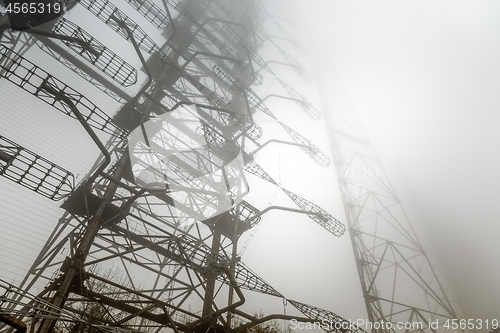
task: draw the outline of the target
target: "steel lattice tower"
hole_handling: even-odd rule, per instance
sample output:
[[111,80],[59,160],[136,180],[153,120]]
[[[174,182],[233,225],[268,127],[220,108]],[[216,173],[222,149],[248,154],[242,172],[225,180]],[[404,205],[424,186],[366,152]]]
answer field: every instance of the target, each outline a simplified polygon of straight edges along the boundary
[[[392,323],[395,327],[398,322],[404,323],[423,322],[423,329],[411,328],[405,331],[433,332],[454,331],[443,326],[452,319],[459,319],[458,306],[450,296],[452,292],[447,288],[442,275],[434,267],[435,263],[420,240],[423,235],[413,226],[378,157],[349,99],[336,82],[330,78],[322,77],[320,85],[323,107],[329,136],[347,221],[362,290],[369,320],[373,323]],[[374,329],[383,333],[392,329]],[[439,322],[439,327],[429,324]]]
[[[1,18],[0,77],[18,87],[20,94],[28,94],[78,122],[102,153],[84,180],[76,186],[71,172],[7,138],[0,136],[0,173],[7,178],[52,200],[63,200],[64,213],[21,284],[17,286],[1,281],[2,302],[0,308],[1,331],[62,332],[161,332],[233,332],[275,318],[293,319],[309,322],[325,319],[341,324],[348,322],[337,314],[295,301],[288,302],[305,316],[272,315],[257,319],[245,306],[246,297],[252,293],[281,300],[286,298],[240,261],[236,255],[237,241],[243,233],[258,224],[263,214],[272,209],[304,214],[336,236],[344,234],[345,226],[323,209],[289,190],[283,190],[297,207],[270,206],[260,210],[244,199],[249,190],[245,174],[252,174],[273,185],[279,185],[252,157],[271,141],[296,146],[321,166],[329,165],[329,158],[309,140],[277,118],[265,104],[266,95],[261,97],[253,88],[263,82],[262,70],[274,77],[270,64],[260,57],[259,49],[265,42],[274,44],[284,59],[275,62],[288,65],[308,83],[312,78],[294,58],[276,44],[261,24],[270,17],[262,3],[255,1],[197,0],[128,0],[124,2],[105,0],[82,0],[65,3],[101,22],[102,34],[96,37],[65,17],[47,19],[42,15],[19,14]],[[81,93],[79,88],[57,77],[63,69],[85,80],[119,105],[114,111],[100,107],[98,99]],[[261,143],[262,129],[253,119],[253,113],[262,111],[290,135],[291,141],[273,139]],[[277,96],[293,101],[314,120],[321,116],[313,105],[283,80],[279,80],[283,90]],[[140,61],[141,67],[133,66],[108,47],[110,42],[102,39],[124,39]],[[46,53],[58,62],[58,70],[48,69],[24,56],[31,48]],[[177,156],[172,143],[181,145],[191,141],[205,143],[202,150],[189,146]],[[300,46],[281,25],[276,24],[284,39]],[[148,34],[155,29],[162,34],[161,46]],[[144,142],[132,148],[129,138],[142,137]],[[342,332],[363,332],[359,328],[347,326]],[[148,21],[148,28],[135,22],[139,19]],[[46,6],[65,2],[41,1]]]

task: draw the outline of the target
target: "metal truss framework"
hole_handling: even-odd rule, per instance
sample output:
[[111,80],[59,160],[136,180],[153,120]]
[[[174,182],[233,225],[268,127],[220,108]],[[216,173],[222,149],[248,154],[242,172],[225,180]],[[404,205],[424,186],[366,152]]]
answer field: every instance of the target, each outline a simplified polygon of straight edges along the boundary
[[[1,136],[0,169],[3,175],[52,199],[66,198],[62,206],[65,211],[19,288],[1,281],[0,331],[27,330],[43,333],[54,331],[129,332],[230,332],[263,322],[245,309],[246,295],[253,293],[272,298],[286,298],[236,257],[238,237],[259,223],[264,212],[275,209],[304,214],[336,236],[344,234],[345,226],[322,208],[288,190],[282,190],[299,208],[270,206],[261,211],[245,200],[233,201],[230,210],[204,219],[197,212],[216,208],[210,196],[214,187],[224,187],[231,201],[239,194],[229,184],[235,180],[245,185],[245,171],[281,188],[262,167],[253,160],[253,154],[270,142],[259,142],[263,129],[253,120],[252,113],[261,110],[280,124],[294,142],[274,141],[297,146],[321,166],[329,165],[329,158],[308,139],[280,122],[252,89],[265,79],[258,71],[264,67],[273,75],[257,51],[270,36],[260,25],[270,16],[259,1],[127,0],[128,10],[108,0],[81,0],[79,6],[105,24],[110,39],[120,37],[128,41],[140,60],[147,78],[132,97],[120,87],[134,86],[138,71],[79,26],[63,18],[42,27],[20,33],[6,28],[0,47],[0,77],[19,87],[19,94],[31,94],[58,111],[80,122],[102,153],[83,182],[75,187],[70,173]],[[180,120],[179,125],[161,124],[156,132],[163,140],[149,141],[139,155],[154,147],[164,149],[167,142],[202,139],[206,141],[206,152],[194,150],[179,157],[154,159],[151,155],[133,164],[128,139],[134,130],[145,132],[146,123],[188,108],[195,108],[200,119],[195,131],[188,131],[193,124],[189,119]],[[98,104],[24,56],[34,43],[62,64],[61,70],[69,69],[121,104],[113,116],[100,108]],[[347,321],[336,314],[297,302],[290,301],[305,317],[270,315],[266,319],[285,318],[311,322],[321,316],[340,323]],[[288,97],[315,120],[321,115],[304,97],[284,82],[280,81]],[[166,41],[160,47],[128,13],[131,9],[161,31]],[[284,58],[305,81],[311,80],[301,65],[279,47]],[[207,170],[222,170],[219,175],[204,182],[198,176],[200,164]],[[151,165],[157,161],[174,174],[177,183],[170,181]],[[226,167],[237,151],[242,157],[242,170],[231,170]],[[187,193],[181,200],[173,188],[178,188],[188,183]],[[296,47],[301,46],[279,25],[280,32]],[[94,130],[106,136],[107,142],[103,145]],[[155,186],[144,186],[151,178],[158,181]],[[362,332],[357,328],[350,328],[341,332]],[[35,179],[35,185],[23,179]],[[43,191],[50,184],[52,192]],[[138,176],[141,171],[150,178]]]
[[72,173],[62,168],[46,159],[0,135],[0,175],[5,177],[52,200],[60,200],[70,194],[74,188],[74,177]]
[[[450,297],[451,291],[447,289],[420,240],[419,235],[415,230],[390,182],[374,149],[350,103],[345,96],[340,94],[341,89],[327,78],[321,78],[323,108],[327,114],[327,127],[343,201],[350,235],[369,321],[394,324],[393,332],[398,322],[406,323],[421,322],[423,328],[414,330],[421,332],[440,332],[449,331],[445,327],[429,328],[429,321],[445,324],[447,319],[458,318],[457,306]],[[374,328],[373,332],[387,330]]]

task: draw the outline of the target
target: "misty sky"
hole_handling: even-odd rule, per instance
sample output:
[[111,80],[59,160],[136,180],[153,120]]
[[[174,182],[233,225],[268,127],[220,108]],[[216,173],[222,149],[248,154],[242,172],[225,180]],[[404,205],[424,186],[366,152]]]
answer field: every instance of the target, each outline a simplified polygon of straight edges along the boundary
[[423,221],[446,270],[447,275],[453,279],[474,316],[478,318],[498,318],[500,264],[498,241],[500,233],[500,174],[499,133],[500,117],[500,3],[496,1],[335,1],[313,0],[304,5],[299,2],[295,6],[304,18],[299,20],[298,29],[321,73],[335,77],[335,81],[344,86],[346,93],[360,115],[368,133],[399,194],[414,218]]

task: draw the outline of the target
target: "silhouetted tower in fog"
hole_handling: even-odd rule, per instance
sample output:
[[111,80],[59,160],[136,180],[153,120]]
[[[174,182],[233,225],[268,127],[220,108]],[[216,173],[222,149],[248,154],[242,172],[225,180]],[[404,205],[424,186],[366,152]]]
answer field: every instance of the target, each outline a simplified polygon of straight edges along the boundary
[[[384,169],[351,104],[331,78],[322,77],[320,83],[321,95],[333,157],[336,168],[349,231],[369,321],[392,323],[395,330],[398,322],[405,323],[421,322],[423,327],[402,327],[408,331],[431,332],[448,331],[453,319],[457,319],[456,305],[450,297],[451,291],[447,290],[420,240],[421,235],[415,230]],[[373,328],[374,331],[386,332],[391,330]],[[430,324],[439,321],[439,328]]]

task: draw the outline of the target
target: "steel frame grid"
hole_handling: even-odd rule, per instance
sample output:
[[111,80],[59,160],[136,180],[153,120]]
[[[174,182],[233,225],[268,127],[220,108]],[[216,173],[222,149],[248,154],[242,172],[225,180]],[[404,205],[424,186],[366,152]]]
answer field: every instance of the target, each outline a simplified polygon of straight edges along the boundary
[[[422,325],[419,332],[450,332],[454,330],[443,327],[447,320],[459,318],[459,305],[452,300],[452,291],[447,288],[443,278],[435,268],[435,262],[420,240],[422,234],[416,231],[389,179],[376,152],[351,104],[346,97],[339,94],[340,89],[335,88],[334,100],[323,97],[322,103],[327,112],[327,126],[343,202],[355,259],[369,321],[373,323],[393,323],[392,329],[372,328],[373,332],[395,331],[397,322],[405,323],[419,321]],[[337,87],[329,79],[323,78],[322,89]],[[428,323],[438,319],[441,325],[437,328],[431,328]],[[465,332],[461,328],[457,332]]]
[[75,180],[73,174],[50,161],[6,138],[0,135],[0,175],[48,198],[57,201],[63,199],[71,193],[75,186]]
[[[158,299],[143,308],[132,309],[129,304],[137,301],[132,298],[117,304],[102,294],[91,293],[86,285],[89,279],[96,279],[124,290],[124,283],[118,285],[111,281],[106,281],[84,268],[98,264],[94,261],[107,261],[105,252],[120,261],[134,262],[138,267],[149,258],[158,258],[158,251],[163,252],[172,271],[167,277],[178,285],[184,285],[184,293],[174,286],[160,293],[169,295],[167,299],[178,299],[181,305],[192,295],[202,298],[218,316],[214,324],[219,320],[224,323],[220,310],[214,302],[224,286],[229,288],[228,294],[238,293],[239,287],[231,282],[233,274],[240,286],[277,296],[282,296],[241,264],[233,262],[234,240],[229,237],[200,229],[200,224],[196,223],[184,229],[179,228],[176,214],[162,203],[157,193],[148,193],[140,190],[135,183],[120,179],[127,162],[126,150],[122,128],[113,127],[114,132],[105,149],[112,154],[107,168],[98,173],[106,159],[100,158],[90,173],[96,176],[94,182],[81,183],[89,188],[81,187],[85,203],[97,198],[100,202],[97,209],[86,203],[84,214],[69,207],[69,212],[62,219],[22,285],[30,289],[38,279],[53,281],[39,296],[51,301],[57,313],[58,306],[82,301],[81,297],[109,312],[113,307],[128,311],[131,315],[124,318],[113,317],[116,325],[141,317],[139,326],[152,328],[151,321],[157,320],[165,325],[185,330],[183,323],[161,320],[157,317],[161,307],[163,316],[171,317],[166,303],[157,307]],[[213,56],[199,60],[194,58],[181,76],[176,90],[170,88],[176,102],[189,100],[207,103],[220,103],[220,95],[227,96],[227,105],[231,104],[230,112],[243,109],[242,115],[248,114],[248,109],[246,92],[235,90],[228,85],[218,92],[212,91],[206,87],[206,82],[217,79],[211,71],[209,75],[204,61],[213,61]],[[140,47],[145,48],[175,71],[179,68],[172,59],[159,52],[157,46],[147,47],[148,38],[132,20],[120,13],[115,6],[113,10],[117,15],[107,13],[107,19],[101,18],[123,37],[137,40]],[[64,100],[79,101],[83,96],[67,87],[59,89],[57,78],[50,76],[51,84],[42,84],[42,90],[59,102],[50,105],[62,108],[68,116],[76,105],[67,104]],[[152,95],[138,96],[130,101],[132,106],[141,109],[155,104],[147,96],[166,96],[165,91],[170,89],[160,79],[151,89],[143,89],[143,93]],[[192,258],[197,252],[184,251],[192,247],[193,241],[183,242],[193,232],[196,236],[195,244],[218,244],[205,254],[205,266],[192,265]],[[248,203],[242,202],[231,215],[238,214],[255,225],[260,219],[258,210]],[[150,251],[152,244],[162,236],[152,231],[160,225],[164,234],[168,228],[173,236],[163,236],[163,241],[169,244],[166,250],[155,246],[155,255],[145,255],[144,251]],[[43,319],[39,327],[41,333],[53,328],[55,317],[43,317],[43,310],[34,316]],[[159,289],[154,285],[149,289],[142,289],[146,294],[137,295],[137,290],[128,288],[127,292],[146,298],[148,292],[154,295]],[[65,244],[71,248],[69,258],[55,259]],[[213,300],[195,289],[201,288],[206,294],[211,280],[213,280]],[[199,270],[217,272],[214,277],[222,277],[221,281],[200,275]],[[252,317],[238,310],[237,317],[246,322],[256,322]],[[256,126],[243,119],[241,133]],[[113,7],[110,3],[100,1],[104,12]],[[305,213],[312,213],[311,217],[318,217],[318,212],[284,209]],[[225,272],[227,265],[234,267],[234,274]],[[125,269],[128,280],[133,281],[131,272]],[[92,314],[83,314],[87,322],[92,319]],[[236,304],[230,298],[228,310]],[[127,28],[120,23],[121,18],[125,20]],[[73,308],[74,313],[82,315],[81,311]],[[184,275],[182,280],[177,279],[182,271]],[[221,46],[221,52],[227,52],[227,48]],[[142,229],[142,235],[133,233]],[[222,123],[227,124],[231,119],[225,119]],[[218,88],[224,84],[212,84]],[[85,4],[90,8],[94,2]],[[239,48],[243,47],[242,42],[238,42]],[[199,281],[193,283],[193,276]],[[214,257],[212,253],[221,253]],[[221,12],[219,7],[214,12]],[[167,45],[163,50],[170,50]],[[133,38],[128,35],[131,30]],[[65,230],[69,226],[72,231]],[[150,261],[156,265],[158,261]]]

